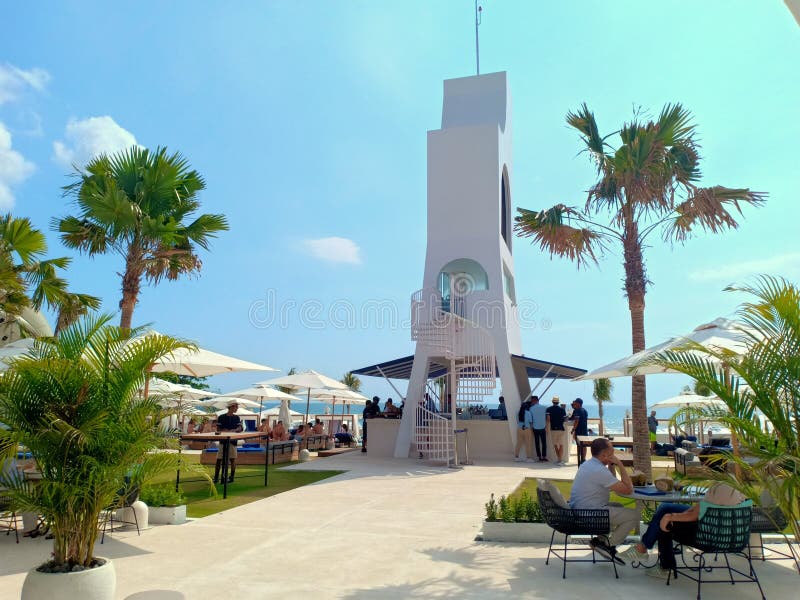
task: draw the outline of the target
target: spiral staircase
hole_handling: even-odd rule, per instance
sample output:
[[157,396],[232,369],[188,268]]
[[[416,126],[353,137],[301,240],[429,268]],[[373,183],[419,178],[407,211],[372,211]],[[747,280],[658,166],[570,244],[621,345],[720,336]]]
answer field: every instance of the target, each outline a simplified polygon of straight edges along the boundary
[[429,349],[429,355],[448,365],[450,389],[454,389],[455,393],[451,395],[456,404],[449,407],[450,413],[447,419],[437,410],[434,402],[425,402],[424,398],[417,399],[412,439],[421,455],[432,462],[457,463],[455,427],[455,405],[479,402],[491,394],[496,385],[496,364],[493,340],[488,331],[467,317],[468,293],[457,293],[454,289],[446,299],[438,289],[425,288],[413,294],[411,302],[411,339]]

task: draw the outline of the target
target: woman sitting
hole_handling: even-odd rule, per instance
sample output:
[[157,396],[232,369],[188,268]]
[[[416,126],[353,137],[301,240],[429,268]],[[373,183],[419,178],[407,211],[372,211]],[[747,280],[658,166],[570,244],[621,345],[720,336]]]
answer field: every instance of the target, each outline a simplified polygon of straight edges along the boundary
[[691,545],[694,541],[697,530],[697,524],[709,506],[740,507],[750,502],[741,492],[724,483],[717,483],[711,487],[701,501],[691,506],[679,504],[662,503],[656,511],[641,541],[620,554],[620,558],[643,563],[647,561],[649,556],[648,552],[657,542],[658,550],[659,567],[646,570],[648,575],[666,579],[671,571],[677,568],[673,547],[673,541]]
[[302,424],[301,424],[296,431],[293,437],[293,439],[299,442],[302,442],[304,438],[307,434],[306,433],[306,426]]

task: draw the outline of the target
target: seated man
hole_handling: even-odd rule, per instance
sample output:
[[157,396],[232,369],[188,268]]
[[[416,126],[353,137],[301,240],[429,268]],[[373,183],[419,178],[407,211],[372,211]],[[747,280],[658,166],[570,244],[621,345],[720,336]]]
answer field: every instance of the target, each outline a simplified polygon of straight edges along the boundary
[[[610,502],[610,491],[622,494],[629,494],[634,491],[630,476],[618,457],[614,454],[614,448],[606,438],[598,438],[593,440],[590,447],[592,458],[581,465],[573,482],[569,504],[573,509],[608,509],[611,529],[609,536],[598,537],[591,540],[591,547],[605,557],[624,565],[624,561],[617,555],[616,546],[623,541],[631,530],[637,527],[640,519],[639,512]],[[620,480],[615,476],[619,472]]]
[[344,422],[341,427],[341,431],[335,434],[336,441],[341,444],[345,444],[350,445],[354,440],[353,436],[349,431],[348,425]]
[[270,433],[271,435],[271,430],[268,424],[268,420],[266,418],[262,418],[260,424],[258,428],[258,432],[264,433],[269,435]]
[[673,540],[682,543],[691,544],[694,540],[697,530],[697,523],[709,505],[735,507],[742,506],[749,502],[743,494],[726,484],[720,483],[711,486],[701,503],[690,505],[661,503],[640,542],[619,555],[632,560],[646,562],[649,556],[648,551],[658,542],[659,567],[647,570],[647,575],[667,579],[670,570],[676,569],[675,556],[673,550]]
[[316,417],[314,424],[312,428],[312,431],[314,435],[323,435],[324,433],[324,427],[320,419]]
[[272,430],[271,438],[275,441],[289,441],[289,435],[282,421],[280,419]]
[[401,410],[393,404],[393,401],[390,397],[386,402],[384,409],[385,416],[392,418],[399,416]]

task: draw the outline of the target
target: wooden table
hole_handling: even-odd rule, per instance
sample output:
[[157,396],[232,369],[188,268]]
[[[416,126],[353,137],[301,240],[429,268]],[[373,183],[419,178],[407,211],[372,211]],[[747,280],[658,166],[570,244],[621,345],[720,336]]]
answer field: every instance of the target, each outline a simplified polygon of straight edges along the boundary
[[[576,439],[578,447],[578,466],[584,462],[581,448],[587,448],[591,446],[592,441],[599,438],[608,439],[607,437],[601,436],[576,436]],[[608,440],[612,446],[622,448],[633,448],[633,438],[624,436],[612,436],[613,439]]]
[[[204,433],[184,434],[180,436],[180,441],[211,441],[220,442],[222,455],[222,467],[221,472],[223,483],[223,499],[227,499],[227,491],[230,442],[234,441],[253,439],[261,439],[268,438],[269,434],[262,432],[219,432],[217,433]],[[265,450],[265,464],[264,485],[267,486],[268,480],[268,446]],[[178,470],[176,477],[176,492],[180,481],[180,470]]]

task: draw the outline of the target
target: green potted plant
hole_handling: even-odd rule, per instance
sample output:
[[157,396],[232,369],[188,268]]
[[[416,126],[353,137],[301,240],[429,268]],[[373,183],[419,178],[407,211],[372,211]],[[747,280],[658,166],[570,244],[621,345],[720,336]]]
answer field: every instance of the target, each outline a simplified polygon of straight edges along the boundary
[[180,455],[156,451],[173,445],[160,425],[162,412],[154,398],[139,396],[150,366],[162,356],[189,344],[163,335],[138,336],[139,332],[109,326],[110,316],[90,316],[70,326],[57,337],[38,340],[27,354],[10,361],[8,370],[0,380],[0,421],[9,428],[0,430],[0,451],[8,455],[21,444],[33,453],[41,478],[34,482],[7,474],[0,476],[0,481],[17,510],[41,513],[54,536],[52,560],[30,571],[21,590],[24,600],[47,598],[94,600],[113,599],[115,590],[115,576],[112,562],[94,554],[101,518],[108,510],[119,507],[130,492],[156,474],[179,467]]
[[552,531],[543,521],[540,507],[537,500],[531,497],[525,489],[518,494],[513,494],[507,497],[502,495],[497,501],[492,493],[489,501],[484,505],[486,516],[479,539],[483,541],[508,542],[549,542]]
[[186,500],[181,491],[176,491],[174,486],[170,484],[165,484],[156,486],[147,486],[143,488],[140,498],[149,508],[149,522],[152,524],[182,524],[186,522]]

